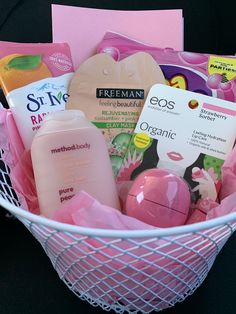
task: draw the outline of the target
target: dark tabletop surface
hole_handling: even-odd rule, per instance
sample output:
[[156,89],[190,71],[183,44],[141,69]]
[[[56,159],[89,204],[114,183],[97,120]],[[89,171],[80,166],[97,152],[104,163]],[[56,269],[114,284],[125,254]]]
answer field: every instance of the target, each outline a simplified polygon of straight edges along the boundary
[[[31,42],[46,42],[51,41],[51,13],[50,9],[51,3],[113,9],[171,9],[179,8],[184,10],[185,26],[185,50],[200,52],[204,52],[224,54],[235,54],[236,50],[235,35],[236,31],[235,20],[235,0],[223,2],[210,0],[186,1],[153,0],[139,1],[132,0],[120,1],[58,1],[36,0],[0,0],[0,40]],[[19,221],[8,217],[7,212],[0,208],[0,314],[8,314],[71,313],[107,313],[99,308],[94,308],[87,303],[79,300],[66,286],[59,278],[48,258],[39,244]],[[170,309],[164,310],[164,314],[178,314],[182,313],[197,314],[227,314],[236,313],[236,235],[234,234],[224,247],[218,256],[208,276],[200,288],[183,302]]]

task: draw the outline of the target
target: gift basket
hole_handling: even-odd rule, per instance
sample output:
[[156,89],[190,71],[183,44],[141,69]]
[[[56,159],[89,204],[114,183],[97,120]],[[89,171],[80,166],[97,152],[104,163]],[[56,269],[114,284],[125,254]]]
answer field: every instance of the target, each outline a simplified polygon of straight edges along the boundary
[[5,208],[22,222],[35,238],[39,241],[61,279],[67,286],[74,293],[80,298],[87,301],[94,306],[99,306],[106,310],[113,310],[117,313],[135,313],[139,311],[143,313],[148,313],[161,310],[172,306],[177,302],[183,301],[187,296],[192,294],[203,282],[211,268],[218,254],[228,239],[236,229],[236,212],[204,222],[184,226],[153,230],[131,231],[107,230],[79,227],[53,221],[30,213],[21,208],[21,205],[9,181],[9,169],[1,159],[1,190],[0,205]]
[[1,42],[1,84],[10,109],[0,108],[0,205],[21,221],[42,246],[59,277],[76,296],[107,311],[113,310],[117,313],[150,313],[168,308],[183,300],[197,289],[205,279],[221,249],[236,229],[236,149],[234,145],[236,130],[236,112],[234,108],[236,96],[235,58],[194,53],[151,47],[116,33],[108,32],[97,47],[97,53],[83,62],[75,72],[68,43],[28,44]]

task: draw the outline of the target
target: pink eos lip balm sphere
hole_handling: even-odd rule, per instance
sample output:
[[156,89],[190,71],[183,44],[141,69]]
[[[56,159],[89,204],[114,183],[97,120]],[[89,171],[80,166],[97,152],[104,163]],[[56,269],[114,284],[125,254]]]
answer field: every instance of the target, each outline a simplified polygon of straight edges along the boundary
[[126,211],[127,215],[134,217],[144,222],[157,227],[169,227],[183,225],[187,219],[190,203],[190,192],[187,183],[180,177],[166,170],[155,168],[144,171],[135,180],[129,191],[126,202]]

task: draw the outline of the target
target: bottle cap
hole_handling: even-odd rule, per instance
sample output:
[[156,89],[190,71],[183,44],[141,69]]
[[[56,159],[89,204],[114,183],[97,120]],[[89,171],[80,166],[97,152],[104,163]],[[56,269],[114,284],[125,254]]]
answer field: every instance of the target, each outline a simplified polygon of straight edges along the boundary
[[44,121],[54,120],[61,121],[66,121],[76,119],[77,117],[81,117],[85,118],[85,114],[82,111],[78,110],[62,110],[58,111],[52,112],[45,116]]
[[51,133],[64,132],[85,128],[88,128],[95,127],[91,122],[87,120],[83,112],[79,110],[60,110],[62,111],[50,112],[46,117],[45,115],[44,120],[41,126],[35,135],[35,137],[43,136],[43,135]]

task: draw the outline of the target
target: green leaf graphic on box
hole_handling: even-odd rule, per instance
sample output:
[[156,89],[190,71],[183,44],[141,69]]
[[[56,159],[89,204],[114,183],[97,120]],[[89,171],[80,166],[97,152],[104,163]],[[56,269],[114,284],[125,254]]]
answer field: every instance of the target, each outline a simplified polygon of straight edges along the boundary
[[117,176],[119,170],[122,164],[123,160],[123,158],[119,156],[113,155],[111,155],[110,158],[111,162],[114,175]]
[[116,149],[120,151],[123,155],[126,152],[131,138],[131,134],[122,132],[123,133],[118,134],[112,141],[112,143]]
[[60,101],[62,97],[62,92],[60,91],[57,96],[57,99]]
[[204,169],[207,170],[210,168],[213,168],[215,173],[217,174],[217,178],[220,179],[221,175],[221,169],[224,162],[223,160],[218,158],[207,155],[204,158],[203,162],[204,166]]
[[42,59],[42,56],[40,55],[25,55],[23,56],[19,56],[12,59],[9,62],[6,66],[7,69],[12,69],[10,68],[21,70],[28,70],[37,68],[40,64]]

